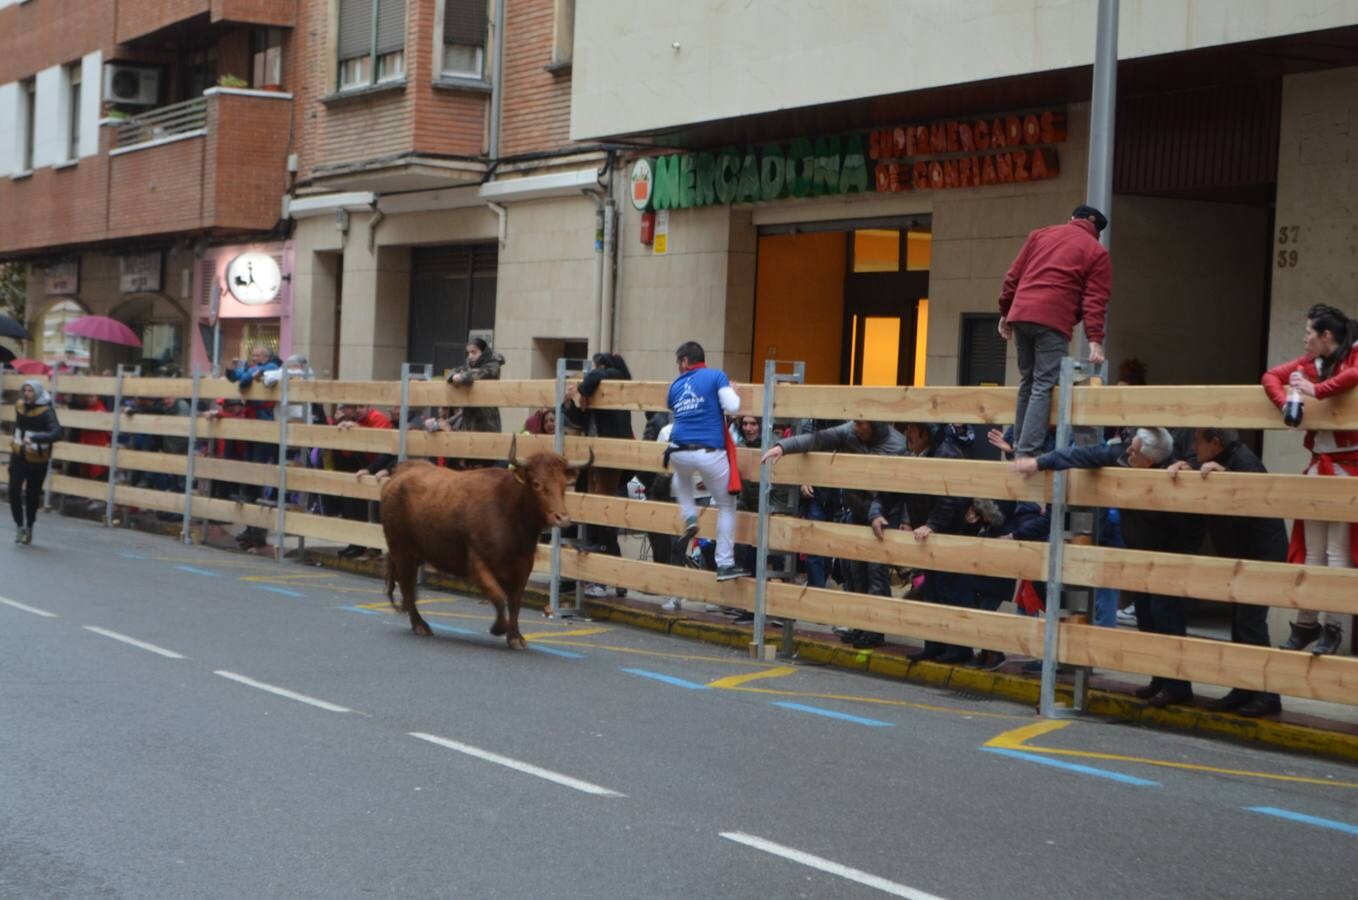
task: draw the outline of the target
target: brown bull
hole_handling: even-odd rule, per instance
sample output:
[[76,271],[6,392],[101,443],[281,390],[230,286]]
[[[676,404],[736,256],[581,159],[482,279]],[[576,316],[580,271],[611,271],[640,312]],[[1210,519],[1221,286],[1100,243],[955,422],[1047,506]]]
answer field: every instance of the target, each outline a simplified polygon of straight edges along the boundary
[[[496,607],[497,617],[489,632],[506,636],[510,649],[527,649],[518,624],[521,596],[534,564],[539,535],[549,527],[570,525],[564,494],[567,483],[593,462],[593,450],[587,462],[573,463],[554,453],[537,453],[521,464],[515,458],[516,441],[511,441],[508,469],[491,468],[455,472],[420,460],[402,463],[381,491],[381,517],[388,548],[386,592],[394,607],[407,611],[414,633],[425,636],[433,633],[416,608],[416,583],[419,566],[425,562],[446,573],[469,578]],[[397,604],[392,592],[398,583],[403,603]]]

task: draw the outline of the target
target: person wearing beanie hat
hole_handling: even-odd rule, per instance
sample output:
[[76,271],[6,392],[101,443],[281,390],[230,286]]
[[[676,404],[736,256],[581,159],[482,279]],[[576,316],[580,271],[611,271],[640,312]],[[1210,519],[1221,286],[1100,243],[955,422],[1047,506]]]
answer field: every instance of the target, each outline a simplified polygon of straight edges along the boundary
[[1020,380],[1015,417],[1015,456],[1034,457],[1046,438],[1052,393],[1076,323],[1082,323],[1090,345],[1090,361],[1096,365],[1104,361],[1104,321],[1111,292],[1112,274],[1110,256],[1097,237],[1108,225],[1107,217],[1093,206],[1077,205],[1068,223],[1041,228],[1031,232],[1004,279],[999,301],[1001,337],[1016,343]]

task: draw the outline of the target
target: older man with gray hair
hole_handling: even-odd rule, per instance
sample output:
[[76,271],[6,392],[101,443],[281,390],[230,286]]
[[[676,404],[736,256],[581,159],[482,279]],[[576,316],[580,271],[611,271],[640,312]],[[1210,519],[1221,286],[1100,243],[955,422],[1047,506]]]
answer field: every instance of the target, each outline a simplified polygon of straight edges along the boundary
[[[1043,471],[1119,466],[1142,469],[1167,469],[1174,463],[1174,439],[1165,428],[1138,428],[1128,446],[1115,443],[1090,446],[1061,448],[1034,458],[1021,458],[1010,464],[1012,470],[1028,475]],[[1200,515],[1152,510],[1122,509],[1121,515],[1122,530],[1127,547],[1134,550],[1187,554],[1196,553],[1203,541],[1204,523]],[[1158,594],[1135,597],[1138,627],[1141,631],[1186,637],[1186,614],[1183,598]],[[1136,695],[1154,707],[1188,703],[1193,696],[1189,681],[1156,677],[1148,685],[1136,691]]]

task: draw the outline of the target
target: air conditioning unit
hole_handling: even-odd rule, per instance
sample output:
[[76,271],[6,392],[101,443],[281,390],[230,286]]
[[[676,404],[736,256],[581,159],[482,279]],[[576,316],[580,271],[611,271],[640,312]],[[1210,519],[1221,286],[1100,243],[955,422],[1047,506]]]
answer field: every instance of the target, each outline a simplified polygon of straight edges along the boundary
[[104,70],[104,99],[110,103],[145,106],[155,106],[159,101],[159,91],[160,73],[158,69],[124,65],[108,64]]

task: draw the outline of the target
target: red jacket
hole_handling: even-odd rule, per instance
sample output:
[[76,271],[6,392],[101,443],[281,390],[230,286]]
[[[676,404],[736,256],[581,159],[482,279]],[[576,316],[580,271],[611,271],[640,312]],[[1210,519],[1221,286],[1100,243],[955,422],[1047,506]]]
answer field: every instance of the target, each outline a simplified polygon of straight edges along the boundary
[[1023,322],[1043,325],[1061,333],[1069,340],[1076,323],[1082,321],[1089,342],[1103,343],[1106,307],[1111,293],[1111,264],[1108,252],[1098,241],[1096,227],[1087,220],[1077,219],[1068,223],[1039,229],[1030,234],[1005,278],[999,300],[1000,314],[1009,322]]
[[[1354,344],[1346,358],[1328,379],[1320,380],[1315,358],[1304,356],[1270,369],[1262,376],[1261,381],[1271,401],[1281,409],[1285,402],[1291,373],[1299,369],[1315,386],[1316,399],[1322,400],[1352,389],[1358,385],[1358,344]],[[1337,431],[1332,432],[1337,445],[1342,448],[1358,448],[1358,430]],[[1314,430],[1308,430],[1303,445],[1309,450],[1313,449],[1315,434]]]

